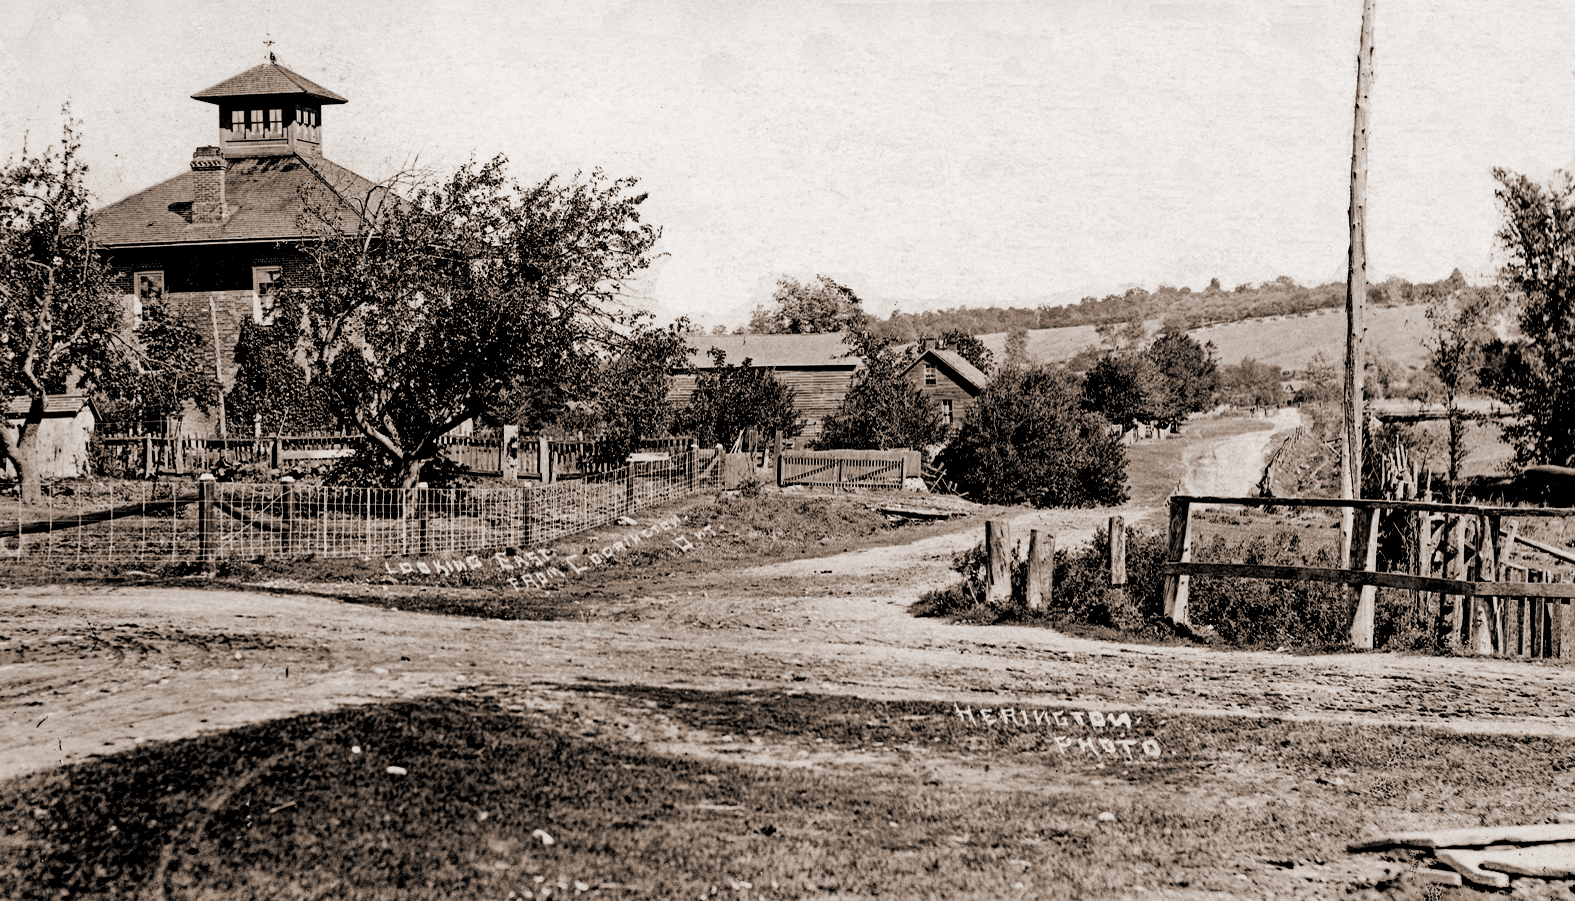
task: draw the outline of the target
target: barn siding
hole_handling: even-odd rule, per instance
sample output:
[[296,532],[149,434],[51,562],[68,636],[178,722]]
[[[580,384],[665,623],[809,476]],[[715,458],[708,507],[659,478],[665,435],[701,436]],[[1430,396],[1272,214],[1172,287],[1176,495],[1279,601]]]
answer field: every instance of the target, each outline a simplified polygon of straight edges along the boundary
[[[796,404],[805,427],[800,436],[800,442],[819,436],[824,419],[839,407],[850,386],[854,372],[852,367],[822,367],[798,369],[778,367],[773,373],[777,379],[796,391]],[[675,375],[673,386],[668,396],[668,404],[675,409],[680,409],[687,405],[696,385],[697,377],[689,374]]]

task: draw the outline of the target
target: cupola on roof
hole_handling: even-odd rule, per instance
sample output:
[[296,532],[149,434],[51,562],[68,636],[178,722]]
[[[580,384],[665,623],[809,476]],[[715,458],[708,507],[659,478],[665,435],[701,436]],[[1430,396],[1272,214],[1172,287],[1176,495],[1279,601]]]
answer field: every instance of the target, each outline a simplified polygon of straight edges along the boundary
[[270,53],[269,61],[247,70],[215,85],[190,96],[194,99],[221,105],[236,98],[259,96],[281,96],[294,95],[313,98],[322,104],[344,104],[347,99],[277,63],[276,59]]

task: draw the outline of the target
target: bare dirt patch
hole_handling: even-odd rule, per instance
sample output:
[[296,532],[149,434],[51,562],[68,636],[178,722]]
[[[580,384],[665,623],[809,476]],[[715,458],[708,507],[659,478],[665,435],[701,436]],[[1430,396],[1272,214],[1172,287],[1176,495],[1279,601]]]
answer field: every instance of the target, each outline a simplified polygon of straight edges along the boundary
[[[874,859],[913,861],[884,871],[893,886],[942,886],[962,897],[1079,897],[1324,897],[1357,889],[1406,896],[1402,859],[1351,861],[1340,849],[1364,830],[1531,820],[1575,807],[1575,673],[1557,664],[1373,654],[1311,656],[1135,646],[1079,639],[1036,628],[956,625],[907,615],[917,591],[947,577],[951,553],[977,540],[977,525],[936,526],[910,543],[717,571],[661,569],[590,583],[551,620],[507,620],[437,615],[316,596],[164,587],[30,588],[0,590],[0,778],[13,779],[11,798],[74,799],[84,785],[112,783],[120,766],[154,773],[230,734],[247,736],[243,759],[260,764],[286,747],[242,728],[278,723],[292,735],[347,728],[311,718],[365,710],[364,729],[407,736],[398,722],[459,715],[399,705],[483,701],[478,733],[521,748],[612,749],[633,767],[690,767],[663,788],[675,808],[647,821],[648,805],[607,798],[638,829],[696,829],[694,818],[738,818],[737,828],[703,831],[720,868],[685,872],[685,891],[751,881],[751,898],[870,894],[880,886],[853,878]],[[1127,710],[1168,752],[1158,763],[1063,758],[1045,730],[966,723],[956,710]],[[520,818],[492,838],[508,850],[459,860],[554,879],[593,858],[607,828],[579,802],[560,852],[592,856],[552,859]],[[140,849],[178,842],[185,817],[217,802],[216,822],[232,823],[285,804],[287,783],[260,777],[224,800],[197,785],[140,824]],[[785,770],[808,774],[791,790],[900,807],[902,814],[826,801],[822,816],[773,795],[720,792]],[[358,842],[419,841],[388,821],[335,833],[328,814],[277,826],[321,843]],[[1036,524],[1067,537],[1100,525],[1111,510],[1016,512],[1017,534]],[[0,844],[33,855],[51,834],[30,811],[8,812]],[[280,773],[339,773],[346,761],[304,752]],[[406,796],[387,786],[359,802],[396,818]],[[473,798],[458,768],[441,798]],[[464,750],[412,741],[429,760]],[[628,872],[602,881],[622,887],[657,877]],[[154,799],[152,784],[127,783],[127,798]],[[524,718],[529,734],[488,718],[496,714]],[[872,837],[885,818],[903,825],[889,839]],[[141,889],[151,874],[140,869],[117,886]],[[772,851],[766,826],[797,844]],[[826,850],[856,837],[853,854]],[[491,876],[476,886],[519,888]],[[825,860],[788,873],[790,860]],[[968,834],[937,831],[971,823]]]

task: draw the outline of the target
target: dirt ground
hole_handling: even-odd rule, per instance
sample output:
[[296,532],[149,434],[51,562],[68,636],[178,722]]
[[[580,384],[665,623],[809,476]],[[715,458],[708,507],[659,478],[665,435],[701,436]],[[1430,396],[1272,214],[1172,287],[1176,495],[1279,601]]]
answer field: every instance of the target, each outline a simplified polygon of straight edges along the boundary
[[[189,589],[38,587],[0,589],[0,779],[159,741],[335,707],[464,690],[505,699],[522,708],[573,712],[589,730],[643,742],[651,751],[791,766],[912,766],[876,751],[823,753],[777,747],[680,726],[658,712],[583,690],[592,683],[723,691],[779,689],[880,700],[922,700],[969,706],[1057,706],[1156,712],[1223,713],[1357,724],[1419,724],[1461,732],[1575,737],[1575,670],[1552,664],[1376,654],[1313,656],[1125,645],[1078,639],[1039,628],[958,625],[910,616],[906,608],[922,591],[949,582],[951,555],[978,540],[973,527],[904,544],[693,578],[686,588],[658,578],[649,593],[615,599],[628,617],[506,621],[421,614],[306,595]],[[1235,494],[1249,487],[1271,433],[1260,432],[1194,450],[1185,487],[1196,493]],[[1137,509],[1024,512],[1011,523],[1015,535],[1048,528],[1063,547],[1086,537],[1114,511],[1137,523],[1161,511]],[[1018,778],[1009,767],[955,774],[983,785]],[[1283,415],[1275,434],[1295,423]]]

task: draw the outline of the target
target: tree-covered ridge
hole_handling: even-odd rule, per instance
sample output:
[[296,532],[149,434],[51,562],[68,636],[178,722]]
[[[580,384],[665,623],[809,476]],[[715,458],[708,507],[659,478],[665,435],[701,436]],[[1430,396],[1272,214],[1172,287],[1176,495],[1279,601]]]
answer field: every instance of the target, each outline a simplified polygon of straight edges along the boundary
[[[1221,289],[1216,278],[1204,291],[1162,285],[1152,293],[1140,287],[1098,298],[1087,296],[1077,303],[1062,306],[1042,305],[1035,307],[961,307],[913,313],[895,312],[888,318],[870,323],[875,334],[907,341],[957,331],[973,335],[1076,326],[1108,326],[1140,320],[1163,320],[1169,325],[1182,329],[1343,307],[1346,288],[1342,282],[1304,288],[1286,275],[1255,286],[1243,283],[1232,290]],[[1416,283],[1394,278],[1368,287],[1367,302],[1374,306],[1405,306],[1467,285],[1458,268],[1448,277],[1432,283]]]

